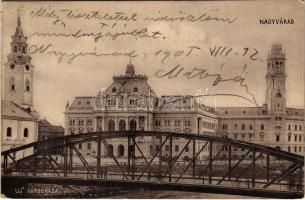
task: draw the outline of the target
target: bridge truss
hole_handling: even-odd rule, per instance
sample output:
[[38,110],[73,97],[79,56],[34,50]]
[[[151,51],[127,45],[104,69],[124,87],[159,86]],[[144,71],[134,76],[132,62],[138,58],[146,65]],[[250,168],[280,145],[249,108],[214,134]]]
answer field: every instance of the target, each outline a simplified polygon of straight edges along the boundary
[[[31,178],[32,181],[43,180],[55,180],[62,184],[67,180],[79,180],[86,185],[90,183],[85,181],[110,181],[119,183],[126,182],[133,184],[139,183],[144,186],[151,183],[151,188],[156,183],[179,188],[197,188],[196,191],[206,191],[205,188],[216,188],[219,193],[231,190],[240,193],[260,196],[259,191],[262,196],[297,197],[303,196],[304,192],[303,179],[304,157],[278,149],[247,142],[220,137],[204,135],[168,132],[134,131],[117,131],[113,132],[93,132],[66,136],[28,144],[2,152],[2,165],[3,181]],[[128,144],[127,156],[123,160],[118,158],[111,153],[107,155],[114,161],[110,164],[105,162],[106,158],[102,154],[101,145],[108,146],[109,141],[120,138],[126,140]],[[94,142],[98,146],[94,163],[88,162],[86,156],[75,146],[88,142]],[[28,156],[18,159],[14,157],[16,153],[45,144],[54,142],[57,144],[41,152],[35,152]],[[138,140],[145,142],[146,138],[154,138],[159,147],[152,154],[148,154],[142,150]],[[183,148],[177,152],[174,146],[176,141],[183,141]],[[61,150],[60,160],[55,158],[54,154],[55,150]],[[187,148],[190,153],[190,158],[182,159]],[[203,150],[207,152],[202,156]],[[77,165],[76,160],[80,161]],[[235,152],[239,152],[237,156]]]

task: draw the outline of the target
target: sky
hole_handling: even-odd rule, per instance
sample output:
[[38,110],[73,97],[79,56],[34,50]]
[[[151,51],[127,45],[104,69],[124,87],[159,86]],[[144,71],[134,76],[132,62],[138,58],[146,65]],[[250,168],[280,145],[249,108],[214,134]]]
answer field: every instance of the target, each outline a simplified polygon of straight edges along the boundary
[[[304,108],[304,26],[303,5],[297,1],[284,1],[280,3],[273,1],[217,1],[215,2],[44,2],[2,2],[1,41],[2,59],[2,67],[7,61],[6,55],[10,52],[11,35],[15,32],[18,5],[20,9],[21,23],[29,45],[34,67],[34,107],[39,113],[41,118],[46,118],[52,123],[59,125],[64,125],[64,111],[67,100],[71,103],[76,96],[92,96],[97,94],[101,89],[106,88],[111,84],[113,75],[125,74],[126,65],[130,62],[129,56],[95,56],[89,55],[76,57],[70,65],[65,57],[59,62],[60,53],[69,53],[91,52],[108,53],[118,52],[127,53],[134,50],[138,56],[131,59],[137,74],[144,74],[148,76],[148,82],[158,95],[199,94],[203,92],[211,94],[222,93],[237,94],[248,98],[252,97],[239,84],[231,81],[223,82],[213,86],[213,77],[203,79],[195,78],[189,80],[182,76],[172,79],[155,77],[156,72],[160,70],[167,72],[178,65],[183,68],[185,72],[189,72],[196,68],[206,69],[209,74],[220,73],[224,79],[242,76],[249,92],[254,96],[257,104],[261,106],[265,100],[265,88],[266,60],[273,44],[281,43],[286,56],[286,81],[287,107]],[[34,33],[75,33],[80,30],[84,33],[112,32],[112,34],[120,32],[129,32],[136,30],[148,29],[148,34],[159,32],[158,38],[144,37],[126,35],[119,36],[115,39],[105,36],[95,41],[93,37],[69,37],[53,36],[41,37]],[[143,20],[147,17],[172,16],[178,17],[192,15],[198,17],[204,13],[212,17],[227,18],[234,22],[231,23],[213,20],[199,22],[179,21]],[[81,14],[97,11],[101,14],[128,16],[136,15],[136,20],[127,21],[112,19],[73,19],[66,17],[70,10]],[[256,106],[240,98],[226,96],[217,98],[217,106]],[[260,24],[260,19],[293,19],[295,24]],[[216,46],[233,50],[228,56],[211,56],[210,51]],[[44,53],[35,52],[35,47],[40,45],[49,46]],[[40,8],[47,9],[43,16],[36,16]]]

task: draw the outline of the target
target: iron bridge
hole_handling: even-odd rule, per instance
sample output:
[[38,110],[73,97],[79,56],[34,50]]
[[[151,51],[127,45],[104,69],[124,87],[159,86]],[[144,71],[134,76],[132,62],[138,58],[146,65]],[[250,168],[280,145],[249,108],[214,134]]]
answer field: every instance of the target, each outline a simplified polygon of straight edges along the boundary
[[[120,186],[127,188],[142,188],[157,189],[235,194],[255,196],[286,198],[303,197],[304,193],[303,177],[304,157],[299,155],[283,151],[279,149],[252,143],[215,136],[170,132],[140,131],[103,131],[65,136],[32,143],[7,150],[2,152],[2,191],[10,190],[14,183],[24,184],[33,183],[48,183],[66,185]],[[127,156],[123,159],[109,153],[108,158],[102,155],[101,145],[108,147],[108,142],[114,139],[122,139],[128,142]],[[97,147],[95,162],[89,162],[84,154],[76,148],[76,145],[89,142],[96,143]],[[148,155],[141,148],[140,141],[145,142],[146,138],[154,138],[158,147],[152,154]],[[56,143],[41,152],[34,152],[30,155],[18,159],[13,155],[38,146]],[[173,148],[176,141],[182,141],[184,147],[178,151]],[[187,159],[183,159],[183,154],[187,148],[191,156]],[[55,151],[62,152],[58,155],[54,155]],[[206,148],[205,156],[200,156]],[[239,152],[238,157],[235,152]],[[110,158],[113,162],[109,163]]]

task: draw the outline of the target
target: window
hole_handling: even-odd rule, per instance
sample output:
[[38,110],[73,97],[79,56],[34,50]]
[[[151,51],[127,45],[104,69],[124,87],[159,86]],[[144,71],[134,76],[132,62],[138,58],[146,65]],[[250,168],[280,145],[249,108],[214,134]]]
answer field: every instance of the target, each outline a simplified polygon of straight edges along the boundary
[[253,125],[249,125],[249,129],[252,130],[253,130]]
[[234,129],[236,130],[238,126],[237,124],[234,124]]
[[22,47],[22,53],[26,53],[26,48],[24,47]]
[[113,87],[112,90],[113,93],[116,92],[116,87]]
[[6,136],[8,137],[12,137],[12,129],[13,128],[9,127],[8,126]]
[[87,149],[90,150],[91,148],[91,143],[87,143]]
[[242,124],[242,130],[245,130],[245,124]]
[[15,64],[13,63],[10,64],[10,68],[12,71],[15,67]]
[[175,151],[178,152],[179,150],[179,145],[175,145]]
[[290,143],[291,139],[291,133],[288,133],[288,140]]
[[30,68],[30,67],[27,63],[25,66],[25,68],[28,72]]
[[292,151],[291,150],[289,145],[288,148],[288,152]]
[[297,130],[297,125],[295,125],[295,130]]
[[92,120],[90,119],[87,120],[87,125],[90,126],[92,125]]
[[82,144],[79,144],[79,149],[82,149]]
[[10,89],[11,91],[15,91],[15,78],[13,77],[12,76],[9,80]]
[[223,124],[223,130],[227,130],[228,128],[227,124]]
[[264,124],[261,124],[261,130],[264,130]]
[[27,79],[26,78],[25,85],[25,91],[29,92],[30,90],[30,81]]
[[291,125],[289,123],[288,128],[288,130],[291,130]]
[[277,93],[276,96],[276,98],[281,98],[281,94],[279,93]]
[[161,120],[156,120],[155,122],[156,126],[161,126]]
[[24,137],[28,137],[28,129],[26,127],[24,130]]
[[133,92],[138,92],[138,88],[136,87],[134,87]]
[[119,125],[119,130],[121,131],[125,131],[126,129],[126,124],[124,120],[120,120]]
[[14,46],[13,51],[16,52],[17,52],[17,46]]
[[295,146],[294,151],[295,152],[297,152],[297,146]]
[[243,114],[246,114],[246,112],[247,111],[243,110]]
[[82,119],[79,120],[79,124],[80,126],[84,125],[84,120]]
[[299,131],[303,130],[302,129],[302,125],[299,126]]
[[301,140],[302,136],[300,134],[299,136],[299,142],[301,142]]
[[109,120],[108,125],[108,130],[110,131],[114,131],[115,129],[115,124],[114,120]]
[[302,149],[300,145],[299,147],[299,152],[301,152],[301,148]]
[[295,136],[295,142],[297,142],[297,135],[293,135]]
[[280,141],[280,135],[276,135],[276,140],[277,142]]

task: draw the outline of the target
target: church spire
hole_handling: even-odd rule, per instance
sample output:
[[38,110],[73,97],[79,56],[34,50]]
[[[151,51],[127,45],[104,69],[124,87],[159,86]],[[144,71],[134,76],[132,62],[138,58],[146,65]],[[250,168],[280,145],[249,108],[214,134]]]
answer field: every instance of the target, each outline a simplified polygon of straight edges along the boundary
[[18,11],[17,20],[17,26],[20,27],[21,27],[20,14],[20,8],[18,7],[17,13]]
[[11,50],[11,54],[9,54],[9,61],[12,62],[12,61],[20,63],[24,63],[24,64],[29,62],[31,58],[30,57],[27,53],[27,48],[28,46],[27,41],[27,37],[24,35],[23,30],[21,25],[20,12],[20,8],[18,8],[17,12],[17,23],[16,30],[14,35],[12,35]]
[[130,62],[127,66],[126,71],[126,75],[130,76],[134,76],[135,75],[135,71],[134,67],[131,62],[131,56],[130,58]]

